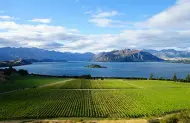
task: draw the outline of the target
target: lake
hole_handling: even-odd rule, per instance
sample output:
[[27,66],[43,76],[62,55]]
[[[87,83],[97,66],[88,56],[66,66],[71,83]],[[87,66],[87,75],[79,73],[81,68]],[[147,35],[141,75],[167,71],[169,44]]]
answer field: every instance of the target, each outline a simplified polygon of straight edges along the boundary
[[[78,62],[75,61],[71,62],[48,62],[34,63],[30,65],[20,66],[15,67],[13,68],[19,69],[23,69],[27,70],[31,73],[46,75],[53,75],[60,76],[64,75],[71,76],[78,76],[83,75],[90,74],[94,77],[149,77],[151,72],[152,74],[153,72],[154,77],[159,77],[170,78],[173,76],[174,72],[176,73],[178,78],[185,78],[188,73],[190,73],[190,64],[179,64],[175,63],[157,62]],[[88,65],[90,64],[98,64],[102,66],[106,66],[108,68],[89,68],[83,67]]]

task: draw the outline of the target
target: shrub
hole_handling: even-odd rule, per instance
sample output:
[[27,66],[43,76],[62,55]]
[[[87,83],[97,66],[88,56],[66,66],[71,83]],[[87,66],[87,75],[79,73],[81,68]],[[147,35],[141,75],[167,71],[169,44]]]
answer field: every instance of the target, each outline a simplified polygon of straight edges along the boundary
[[177,81],[177,77],[175,72],[173,76],[173,81]]
[[161,121],[161,123],[190,123],[190,111],[182,111],[182,112],[172,115],[164,117]]
[[28,71],[26,70],[21,69],[17,71],[19,72],[18,73],[23,76],[24,76],[28,75]]
[[12,74],[17,72],[16,69],[15,69],[11,67],[7,68],[3,70],[4,71],[4,75],[9,76]]
[[186,79],[187,82],[190,82],[190,74],[187,74]]
[[151,118],[153,119],[149,119],[148,122],[151,123],[160,123],[160,120],[156,118]]
[[7,78],[4,74],[5,73],[0,71],[0,83],[3,82],[5,82]]
[[82,78],[87,79],[91,79],[92,78],[90,74],[89,75],[85,75],[79,76]]
[[149,79],[149,80],[153,80],[153,73],[151,73]]

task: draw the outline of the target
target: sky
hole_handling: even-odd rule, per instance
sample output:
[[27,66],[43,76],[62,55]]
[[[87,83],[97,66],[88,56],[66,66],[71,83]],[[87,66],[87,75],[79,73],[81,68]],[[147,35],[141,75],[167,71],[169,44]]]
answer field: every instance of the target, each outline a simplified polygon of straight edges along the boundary
[[0,47],[33,47],[64,52],[94,52],[94,53],[119,49],[154,49],[158,50],[165,49],[173,49],[190,51],[190,0],[1,0],[0,9]]

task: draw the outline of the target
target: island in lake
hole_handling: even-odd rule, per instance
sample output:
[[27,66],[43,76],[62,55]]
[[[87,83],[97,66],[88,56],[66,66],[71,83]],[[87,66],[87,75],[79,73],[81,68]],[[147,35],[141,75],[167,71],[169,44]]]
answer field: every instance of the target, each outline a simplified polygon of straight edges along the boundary
[[84,67],[93,68],[106,68],[108,67],[97,65],[99,64],[92,64]]

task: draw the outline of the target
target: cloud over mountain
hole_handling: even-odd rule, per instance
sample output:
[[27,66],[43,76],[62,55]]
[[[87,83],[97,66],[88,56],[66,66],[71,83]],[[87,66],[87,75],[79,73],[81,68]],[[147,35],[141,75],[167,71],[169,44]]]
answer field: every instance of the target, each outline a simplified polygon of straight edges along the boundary
[[[100,11],[95,14],[92,11],[88,14],[90,18],[89,22],[92,22],[89,24],[95,24],[99,27],[96,28],[108,28],[109,30],[113,30],[117,27],[122,27],[122,29],[116,33],[101,33],[97,34],[93,33],[89,29],[89,34],[86,34],[77,29],[68,28],[62,25],[55,25],[51,23],[50,24],[51,20],[41,20],[39,19],[35,21],[41,23],[23,23],[12,20],[4,19],[0,19],[0,47],[10,46],[19,47],[36,47],[40,48],[51,49],[64,52],[66,51],[75,52],[95,52],[108,51],[116,49],[133,48],[137,49],[156,48],[154,49],[172,48],[186,50],[190,50],[190,0],[178,0],[174,5],[160,12],[145,20],[138,22],[126,23],[116,18],[122,14],[117,11]],[[124,28],[123,25],[133,25],[133,28]]]

